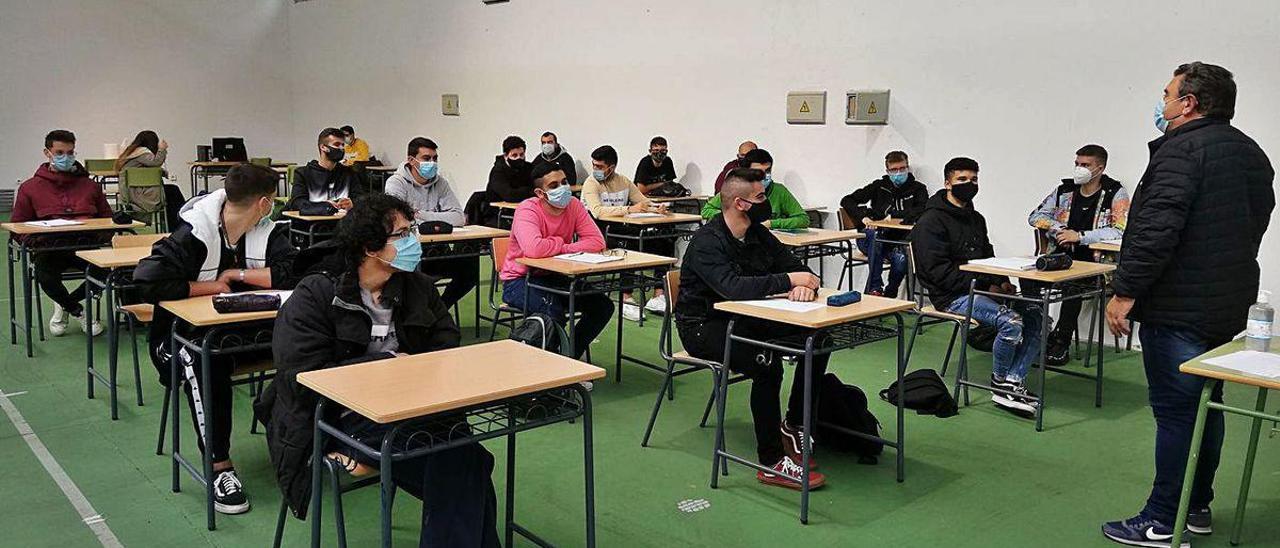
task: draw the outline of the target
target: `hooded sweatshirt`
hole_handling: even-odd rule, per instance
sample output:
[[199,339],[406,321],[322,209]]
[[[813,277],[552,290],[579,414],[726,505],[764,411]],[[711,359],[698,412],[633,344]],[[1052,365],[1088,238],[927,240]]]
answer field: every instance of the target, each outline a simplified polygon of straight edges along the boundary
[[318,160],[312,160],[306,165],[296,169],[290,195],[290,199],[285,209],[297,210],[303,202],[325,202],[346,198],[355,199],[364,192],[365,187],[359,175],[349,167],[339,163],[330,171],[320,165]]
[[[141,211],[153,211],[159,208],[162,202],[164,190],[162,187],[146,187],[138,188],[130,187],[124,200],[135,206]],[[122,163],[120,169],[162,167],[167,158],[167,149],[162,149],[156,152],[144,147],[138,147]]]
[[23,222],[39,220],[62,219],[103,218],[111,217],[113,212],[99,185],[90,179],[87,171],[78,161],[71,172],[53,171],[47,163],[41,164],[32,177],[18,187],[10,222]]
[[987,275],[961,271],[959,267],[971,260],[994,257],[994,249],[990,242],[984,217],[974,209],[972,203],[958,208],[947,199],[947,189],[941,189],[928,200],[924,212],[914,226],[911,236],[912,248],[917,276],[928,291],[931,302],[940,310],[944,310],[954,301],[968,294],[971,279],[978,279],[978,288],[983,289],[1008,281],[1008,277]]
[[881,220],[887,217],[902,219],[911,224],[922,214],[929,197],[926,186],[915,179],[914,174],[908,173],[907,181],[900,186],[895,186],[887,174],[846,196],[840,202],[842,208],[854,222],[856,229],[866,229],[862,222],[864,217],[874,220]]
[[532,162],[531,166],[535,168],[539,165],[545,163],[553,163],[559,166],[564,172],[567,180],[572,184],[577,184],[579,180],[576,170],[576,165],[573,159],[567,152],[564,147],[557,144],[556,149],[552,155],[548,157],[540,153],[535,156]]
[[497,155],[490,172],[486,189],[486,202],[520,202],[533,196],[533,186],[531,178],[532,165],[523,160],[508,165],[505,155]]
[[464,226],[466,221],[462,206],[444,176],[437,173],[436,177],[425,184],[418,184],[412,172],[412,167],[406,162],[386,181],[385,188],[386,194],[403,199],[411,205],[415,212],[415,221],[419,223],[430,221],[443,221],[455,226]]

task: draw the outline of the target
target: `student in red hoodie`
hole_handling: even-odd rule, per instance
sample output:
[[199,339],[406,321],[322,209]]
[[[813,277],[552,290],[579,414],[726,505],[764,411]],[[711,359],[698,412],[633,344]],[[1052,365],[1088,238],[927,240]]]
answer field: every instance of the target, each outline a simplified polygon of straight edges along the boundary
[[[75,158],[75,135],[68,130],[54,130],[46,135],[43,152],[48,161],[38,167],[33,177],[19,186],[10,220],[16,222],[57,219],[107,218],[113,213],[100,186],[90,179],[87,170]],[[48,326],[53,336],[61,336],[66,330],[68,315],[76,318],[84,331],[96,336],[103,330],[97,321],[86,327],[83,308],[83,286],[71,292],[67,291],[61,279],[62,272],[72,269],[83,270],[88,264],[75,256],[74,251],[37,252],[33,254],[36,280],[40,288],[57,304]]]

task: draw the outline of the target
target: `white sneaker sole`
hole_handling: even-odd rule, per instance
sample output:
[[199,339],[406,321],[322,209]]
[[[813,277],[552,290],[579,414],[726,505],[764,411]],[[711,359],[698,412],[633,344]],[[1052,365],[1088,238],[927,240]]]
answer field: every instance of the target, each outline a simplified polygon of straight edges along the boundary
[[1194,527],[1187,523],[1187,529],[1192,533],[1199,535],[1211,535],[1213,532],[1212,526],[1206,527],[1207,528]]
[[[1164,541],[1139,541],[1124,539],[1110,535],[1104,532],[1104,536],[1110,540],[1124,545],[1145,547],[1154,548],[1169,548],[1171,543],[1171,539]],[[1189,540],[1185,540],[1180,543],[1180,548],[1191,548],[1191,544]]]
[[247,500],[245,503],[237,505],[229,505],[221,503],[215,501],[214,508],[218,513],[230,515],[236,515],[245,513],[250,510],[250,504]]
[[1034,416],[1037,408],[1031,404],[1020,402],[1002,394],[992,394],[992,401],[997,406],[1024,416]]

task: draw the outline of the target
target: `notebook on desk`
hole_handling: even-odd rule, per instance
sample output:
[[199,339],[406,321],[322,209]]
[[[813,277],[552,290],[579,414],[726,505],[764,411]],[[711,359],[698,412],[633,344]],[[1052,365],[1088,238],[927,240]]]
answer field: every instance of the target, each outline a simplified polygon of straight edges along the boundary
[[81,221],[66,219],[48,219],[50,220],[33,221],[29,221],[22,224],[29,226],[51,228],[56,227],[78,225],[85,224]]
[[1010,270],[1025,271],[1036,269],[1036,257],[993,257],[984,259],[970,260],[969,264],[977,265]]
[[616,261],[621,261],[625,257],[619,256],[607,255],[595,253],[578,252],[558,255],[554,258],[577,262],[591,264],[598,264]]

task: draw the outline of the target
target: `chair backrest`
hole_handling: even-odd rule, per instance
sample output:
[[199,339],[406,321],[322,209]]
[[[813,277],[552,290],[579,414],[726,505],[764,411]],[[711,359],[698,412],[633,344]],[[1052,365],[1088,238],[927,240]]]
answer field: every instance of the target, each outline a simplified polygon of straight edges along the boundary
[[295,164],[289,164],[286,169],[286,184],[290,186],[293,184],[294,174],[298,166]]
[[813,228],[822,228],[822,212],[818,210],[805,210],[809,220],[809,226]]
[[268,157],[258,157],[254,158],[250,158],[249,163],[266,167],[270,167],[272,162],[272,158]]
[[158,167],[137,167],[124,169],[120,175],[120,180],[122,185],[130,188],[159,187],[163,186],[163,179],[162,168]]
[[[929,298],[928,292],[917,273],[914,283],[908,284],[911,288],[913,294],[908,297],[917,303],[917,308],[923,308],[925,299]],[[916,261],[914,255],[914,249],[912,243],[908,240],[907,247],[907,272],[915,272],[915,267]]]
[[666,271],[665,278],[665,292],[667,296],[669,311],[674,310],[680,289],[680,271],[676,269]]
[[493,265],[496,271],[501,271],[503,267],[509,248],[510,242],[510,237],[499,237],[492,240],[491,248]]
[[1049,248],[1049,240],[1047,231],[1038,229],[1033,229],[1033,233],[1035,254],[1039,255],[1047,253]]
[[168,236],[168,233],[161,233],[157,234],[142,234],[138,235],[132,234],[118,234],[114,236],[111,241],[113,248],[149,247],[158,241]]
[[113,171],[115,168],[115,159],[85,159],[84,162],[85,168],[90,171]]
[[839,230],[850,230],[856,228],[852,218],[848,215],[847,211],[841,207],[837,209],[838,214]]

